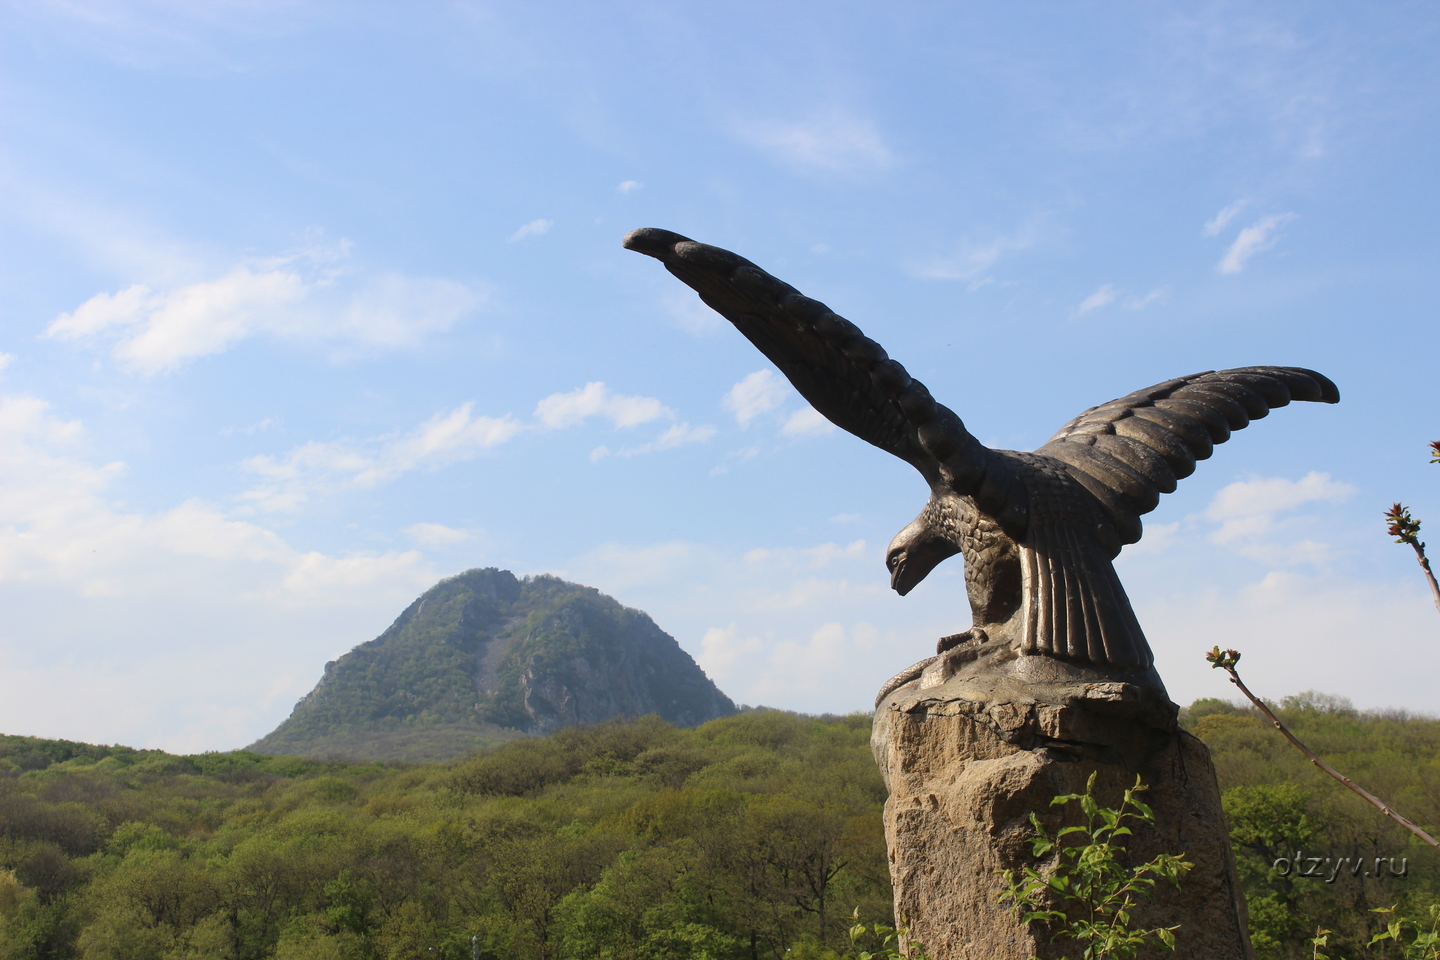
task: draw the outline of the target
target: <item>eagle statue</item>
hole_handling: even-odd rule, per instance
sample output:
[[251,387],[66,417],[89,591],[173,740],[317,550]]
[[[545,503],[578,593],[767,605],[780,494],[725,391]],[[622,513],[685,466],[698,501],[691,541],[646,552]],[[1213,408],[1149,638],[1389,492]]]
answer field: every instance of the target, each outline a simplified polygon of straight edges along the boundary
[[922,687],[943,682],[958,671],[999,670],[1024,681],[1131,680],[1164,691],[1153,669],[1153,655],[1111,562],[1124,545],[1141,539],[1141,518],[1232,433],[1293,400],[1337,403],[1338,389],[1322,374],[1296,367],[1248,367],[1198,373],[1162,382],[1084,411],[1033,453],[990,449],[976,440],[957,416],[853,324],[734,253],[661,229],[641,228],[624,237],[624,247],[658,259],[756,346],[818,412],[843,429],[907,462],[920,471],[932,493],[922,511],[891,541],[886,558],[893,589],[904,596],[946,558],[961,553],[973,623],[969,631],[939,640],[937,653],[886,683],[880,697],[925,673]]

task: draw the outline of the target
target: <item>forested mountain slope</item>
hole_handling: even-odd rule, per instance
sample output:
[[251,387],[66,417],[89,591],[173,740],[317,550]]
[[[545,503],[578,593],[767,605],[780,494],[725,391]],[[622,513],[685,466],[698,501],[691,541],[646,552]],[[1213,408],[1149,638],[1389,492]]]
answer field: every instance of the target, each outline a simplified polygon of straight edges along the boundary
[[653,714],[679,726],[691,726],[736,712],[735,704],[715,687],[690,656],[643,612],[627,608],[596,590],[548,576],[517,578],[507,570],[475,569],[441,582],[412,603],[382,635],[326,665],[324,677],[278,728],[248,748],[264,754],[422,761],[449,758],[525,734],[544,734],[571,725]]

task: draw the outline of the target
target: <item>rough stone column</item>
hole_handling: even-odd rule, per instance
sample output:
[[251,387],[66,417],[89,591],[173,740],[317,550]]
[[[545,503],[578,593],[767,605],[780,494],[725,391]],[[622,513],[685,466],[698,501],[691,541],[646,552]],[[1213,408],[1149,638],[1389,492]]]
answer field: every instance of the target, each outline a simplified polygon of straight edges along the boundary
[[1134,911],[1133,924],[1149,928],[1178,924],[1176,960],[1255,960],[1247,935],[1247,918],[1209,752],[1199,740],[1175,728],[1175,706],[1147,686],[1121,682],[1033,683],[1002,676],[970,676],[924,687],[919,679],[894,690],[877,706],[872,745],[889,790],[885,824],[897,918],[936,960],[1020,960],[1079,956],[1073,940],[1050,941],[1041,927],[1024,928],[997,899],[1005,884],[996,871],[1037,863],[1030,853],[1031,810],[1051,827],[1075,807],[1050,807],[1053,796],[1084,792],[1089,774],[1097,772],[1096,797],[1113,808],[1139,773],[1150,788],[1142,797],[1157,815],[1153,829],[1139,823],[1128,843],[1131,863],[1142,863],[1159,853],[1184,854],[1194,865],[1178,889],[1159,880],[1154,897]]

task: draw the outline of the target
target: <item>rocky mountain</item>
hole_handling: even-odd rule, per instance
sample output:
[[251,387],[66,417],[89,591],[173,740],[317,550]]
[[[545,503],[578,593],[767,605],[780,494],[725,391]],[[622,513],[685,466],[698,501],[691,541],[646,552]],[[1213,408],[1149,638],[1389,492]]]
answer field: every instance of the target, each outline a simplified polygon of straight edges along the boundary
[[549,576],[518,578],[507,570],[475,569],[440,582],[409,606],[383,634],[328,664],[318,685],[296,705],[289,719],[248,749],[272,755],[363,757],[377,759],[433,760],[462,754],[496,741],[619,717],[653,714],[684,727],[736,712],[736,705],[715,686],[687,653],[643,612],[627,608],[597,590]]

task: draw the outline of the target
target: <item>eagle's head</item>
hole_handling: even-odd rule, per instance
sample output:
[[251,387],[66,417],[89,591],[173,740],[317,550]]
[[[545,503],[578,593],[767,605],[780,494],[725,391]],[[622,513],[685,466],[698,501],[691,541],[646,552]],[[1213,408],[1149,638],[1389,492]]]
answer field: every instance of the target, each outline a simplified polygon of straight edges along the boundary
[[961,534],[951,504],[946,503],[955,497],[933,496],[920,514],[893,538],[887,552],[886,565],[890,571],[892,588],[900,595],[905,595],[927,576],[939,563],[961,551]]

